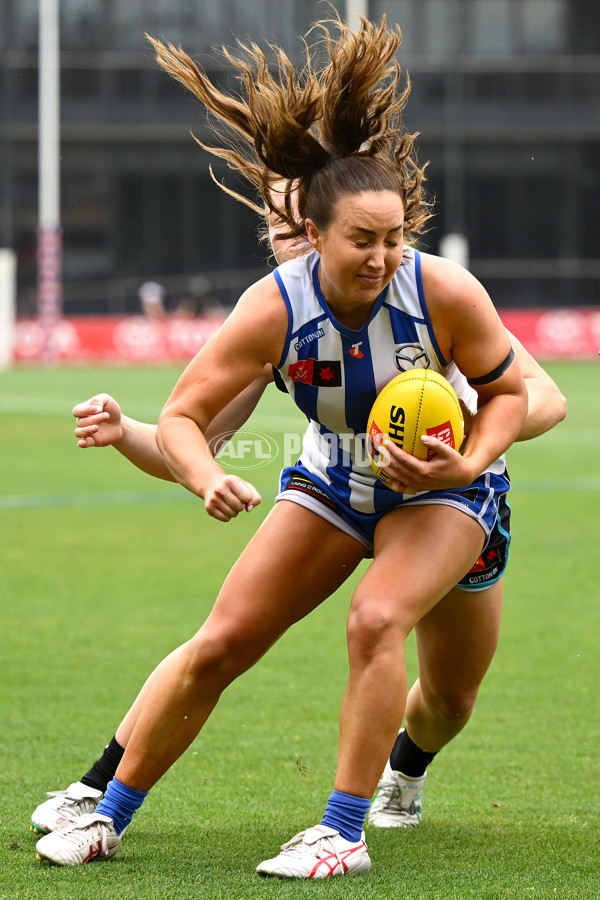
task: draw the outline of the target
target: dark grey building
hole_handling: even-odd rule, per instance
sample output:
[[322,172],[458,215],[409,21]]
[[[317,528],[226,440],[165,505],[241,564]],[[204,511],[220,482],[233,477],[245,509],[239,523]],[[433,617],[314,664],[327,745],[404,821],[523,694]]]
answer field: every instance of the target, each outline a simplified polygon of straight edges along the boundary
[[[457,232],[468,237],[470,267],[488,288],[498,307],[600,305],[600,4],[591,0],[369,0],[369,18],[384,15],[401,26],[405,35],[399,58],[414,83],[405,123],[421,133],[419,157],[430,160],[430,186],[437,198],[437,217],[422,246],[437,253],[443,235]],[[172,298],[181,295],[190,276],[208,273],[219,297],[230,303],[251,279],[264,270],[266,253],[257,240],[254,214],[225,196],[209,179],[207,159],[190,135],[208,136],[201,106],[157,67],[144,38],[144,31],[181,45],[205,67],[227,81],[212,47],[233,43],[233,35],[280,43],[294,59],[301,47],[298,38],[327,8],[313,0],[65,0],[61,4],[62,221],[64,236],[64,303],[66,313],[115,312],[137,308],[136,287],[147,278],[163,282]],[[18,252],[19,313],[35,310],[35,260],[37,209],[38,0],[3,0],[0,10],[0,246],[13,246]],[[339,0],[334,4],[343,15],[346,3]]]

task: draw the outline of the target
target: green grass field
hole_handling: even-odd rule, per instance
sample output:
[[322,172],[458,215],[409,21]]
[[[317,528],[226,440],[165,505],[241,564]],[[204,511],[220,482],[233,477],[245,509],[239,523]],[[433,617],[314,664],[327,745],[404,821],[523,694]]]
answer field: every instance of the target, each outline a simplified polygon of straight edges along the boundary
[[[317,821],[332,787],[336,755],[338,710],[347,673],[344,627],[351,583],[286,635],[256,667],[229,689],[201,736],[152,793],[113,862],[74,869],[51,868],[36,861],[29,817],[47,790],[62,788],[83,774],[112,735],[147,673],[167,652],[190,635],[203,620],[228,569],[270,505],[276,488],[280,459],[251,473],[265,501],[260,509],[225,526],[207,518],[201,504],[176,485],[156,482],[131,468],[113,449],[79,451],[72,435],[71,405],[101,389],[113,393],[132,416],[154,421],[178,374],[176,369],[24,370],[0,373],[0,649],[2,690],[0,696],[0,899],[66,900],[188,898],[215,900],[292,897],[396,898],[457,900],[511,898],[594,900],[600,897],[599,846],[600,724],[599,685],[600,588],[595,559],[600,526],[600,364],[549,365],[549,369],[569,399],[569,418],[546,437],[511,449],[513,533],[501,644],[468,729],[436,759],[429,772],[422,828],[409,833],[367,832],[374,868],[369,876],[318,883],[262,881],[253,868],[296,831]],[[287,399],[270,388],[248,427],[282,441],[282,432],[298,429],[301,422]],[[411,647],[410,677],[417,675]]]

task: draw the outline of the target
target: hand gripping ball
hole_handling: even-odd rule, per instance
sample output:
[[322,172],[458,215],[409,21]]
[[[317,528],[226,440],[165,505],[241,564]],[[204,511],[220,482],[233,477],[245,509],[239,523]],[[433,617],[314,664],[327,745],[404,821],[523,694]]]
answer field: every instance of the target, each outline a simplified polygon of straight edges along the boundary
[[430,435],[442,441],[454,449],[459,450],[463,440],[463,415],[456,393],[448,381],[440,374],[430,369],[415,369],[399,374],[383,388],[375,400],[368,419],[367,442],[371,465],[379,480],[386,485],[389,480],[381,467],[386,465],[389,457],[379,452],[384,436],[388,436],[397,445],[408,453],[421,459],[429,459],[432,453],[421,440],[422,435]]

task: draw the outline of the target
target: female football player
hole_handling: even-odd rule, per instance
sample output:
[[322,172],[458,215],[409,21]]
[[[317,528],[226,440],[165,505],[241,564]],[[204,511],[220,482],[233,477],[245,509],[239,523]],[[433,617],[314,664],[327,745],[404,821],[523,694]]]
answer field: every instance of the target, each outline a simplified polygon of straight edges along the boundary
[[[289,205],[292,183],[297,179],[299,213],[314,252],[278,269],[245,292],[229,319],[186,369],[164,410],[156,433],[159,446],[173,477],[204,500],[208,513],[224,522],[261,501],[251,483],[223,472],[208,449],[204,431],[228,403],[271,366],[278,370],[295,402],[310,420],[300,461],[283,472],[278,502],[230,573],[205,624],[191,640],[163,662],[149,684],[120,765],[96,811],[38,841],[38,856],[67,866],[116,854],[122,833],[149,790],[197,735],[227,685],[256,661],[284,631],[332,592],[368,552],[374,559],[353,595],[348,622],[350,675],[342,709],[337,777],[321,823],[296,836],[256,870],[266,876],[309,878],[368,871],[371,864],[362,833],[364,817],[405,713],[406,677],[403,657],[405,637],[416,627],[420,676],[407,701],[414,747],[431,757],[465,726],[497,642],[500,595],[491,588],[482,595],[455,587],[487,547],[509,486],[502,455],[519,434],[527,411],[527,391],[509,340],[483,287],[458,265],[413,250],[404,240],[419,233],[430,215],[422,193],[423,172],[413,156],[414,137],[402,133],[399,118],[408,91],[398,96],[399,70],[393,62],[400,34],[363,21],[357,36],[339,22],[337,40],[322,26],[331,61],[317,72],[309,59],[300,79],[280,50],[279,82],[271,76],[257,47],[246,51],[256,67],[230,56],[246,83],[247,103],[222,94],[182,51],[153,42],[163,66],[192,89],[211,110],[246,138],[254,159],[231,149],[214,149],[260,188],[268,207],[273,173],[285,178],[286,222],[291,237],[301,233]],[[423,462],[390,445],[392,491],[377,482],[360,454],[367,414],[378,391],[396,374],[397,349],[413,346],[467,398],[469,381],[479,400],[462,454],[429,437],[431,460]]]

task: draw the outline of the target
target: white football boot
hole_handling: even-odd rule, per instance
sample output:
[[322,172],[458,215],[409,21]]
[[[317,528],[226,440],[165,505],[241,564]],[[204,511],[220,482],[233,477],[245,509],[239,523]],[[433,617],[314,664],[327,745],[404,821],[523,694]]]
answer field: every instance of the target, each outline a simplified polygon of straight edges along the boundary
[[279,855],[260,864],[256,870],[259,875],[282,878],[318,879],[341,875],[351,875],[369,872],[371,864],[363,834],[360,841],[355,843],[344,839],[337,830],[320,824],[298,834],[282,846]]
[[415,777],[410,777],[391,769],[388,759],[368,814],[368,823],[373,826],[383,828],[389,828],[416,827],[420,824],[422,811],[422,798],[426,775]]
[[88,786],[79,781],[70,785],[66,790],[50,792],[47,795],[50,799],[39,805],[32,814],[30,830],[35,833],[41,835],[62,829],[82,815],[94,812],[98,804],[103,797],[103,792]]
[[116,854],[121,842],[121,836],[117,835],[111,818],[97,813],[92,813],[80,817],[63,829],[47,834],[36,843],[37,860],[46,860],[60,866],[76,866],[92,861],[109,859]]

